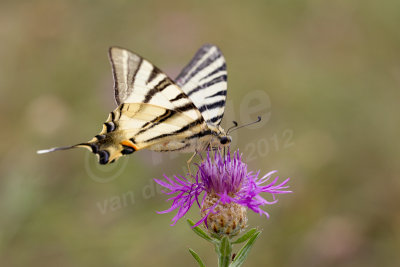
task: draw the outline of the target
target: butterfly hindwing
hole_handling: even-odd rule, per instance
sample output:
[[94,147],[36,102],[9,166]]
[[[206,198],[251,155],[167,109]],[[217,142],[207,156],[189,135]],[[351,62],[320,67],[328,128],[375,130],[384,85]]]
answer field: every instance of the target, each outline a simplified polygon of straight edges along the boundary
[[206,122],[209,124],[219,125],[222,119],[224,112],[227,88],[227,73],[225,60],[220,50],[214,45],[207,44],[200,48],[193,58],[189,63],[182,71],[175,80],[177,83],[193,102],[201,113]]
[[[188,137],[203,130],[206,126],[203,120],[194,120],[184,113],[145,103],[125,103],[112,112],[104,125],[101,135],[107,135],[112,136],[111,140],[115,143],[131,142],[136,151],[153,146],[160,143],[164,144],[164,149],[167,150],[167,145],[174,150],[179,149],[181,144],[170,142],[174,139],[179,140],[183,140]],[[171,147],[174,143],[177,147]]]

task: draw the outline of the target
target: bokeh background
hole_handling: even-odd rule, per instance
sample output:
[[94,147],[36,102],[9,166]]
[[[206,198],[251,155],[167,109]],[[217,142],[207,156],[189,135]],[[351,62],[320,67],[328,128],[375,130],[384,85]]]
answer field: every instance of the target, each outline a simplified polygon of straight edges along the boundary
[[[106,51],[111,44],[125,47],[143,55],[174,78],[203,43],[218,44],[226,57],[229,75],[228,104],[223,126],[228,127],[233,119],[244,123],[263,115],[261,124],[235,132],[233,148],[240,148],[252,169],[265,173],[276,168],[281,178],[291,177],[290,184],[294,194],[280,196],[278,204],[266,208],[271,214],[270,220],[250,213],[249,225],[264,230],[244,266],[400,266],[399,100],[400,96],[400,1],[318,1],[314,0],[252,1],[56,1],[4,1],[0,2],[0,150],[0,266],[197,266],[187,250],[189,246],[200,254],[208,266],[216,266],[216,258],[212,247],[192,233],[183,220],[173,227],[169,226],[173,214],[157,215],[156,211],[168,208],[165,195],[160,194],[151,179],[181,172],[189,155],[159,154],[148,152],[136,153],[108,167],[98,166],[94,156],[85,150],[77,150],[37,156],[35,150],[85,141],[98,133],[108,113],[115,108],[110,67]],[[187,217],[199,219],[195,208]]]

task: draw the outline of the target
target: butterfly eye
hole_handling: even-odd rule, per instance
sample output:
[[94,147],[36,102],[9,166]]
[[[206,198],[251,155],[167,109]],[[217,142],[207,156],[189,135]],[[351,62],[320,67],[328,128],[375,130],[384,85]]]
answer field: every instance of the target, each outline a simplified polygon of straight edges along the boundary
[[103,165],[108,163],[109,157],[109,152],[106,151],[106,150],[102,150],[98,152],[99,156],[100,160],[99,158],[99,163]]
[[223,144],[223,145],[228,143],[228,138],[225,136],[224,136],[220,138],[220,143]]

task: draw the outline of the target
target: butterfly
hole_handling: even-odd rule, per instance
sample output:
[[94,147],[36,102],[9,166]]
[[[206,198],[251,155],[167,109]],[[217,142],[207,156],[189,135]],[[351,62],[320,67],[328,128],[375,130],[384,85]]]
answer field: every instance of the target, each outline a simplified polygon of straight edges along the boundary
[[114,82],[115,99],[118,107],[110,113],[100,133],[87,142],[65,147],[59,147],[38,151],[39,154],[81,147],[86,148],[98,155],[99,164],[105,164],[113,162],[123,155],[127,155],[139,150],[146,149],[162,152],[166,151],[197,152],[226,146],[230,144],[231,139],[220,125],[224,112],[227,89],[227,73],[225,60],[217,45],[206,44],[200,48],[189,63],[181,72],[174,81],[153,64],[135,53],[119,47],[110,47],[109,52],[109,58],[111,63]]

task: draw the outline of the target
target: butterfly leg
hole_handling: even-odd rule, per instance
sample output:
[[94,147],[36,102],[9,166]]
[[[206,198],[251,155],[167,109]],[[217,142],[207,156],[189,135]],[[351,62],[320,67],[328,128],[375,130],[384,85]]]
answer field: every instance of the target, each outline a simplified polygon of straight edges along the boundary
[[190,176],[192,176],[191,171],[190,164],[193,159],[198,152],[197,153],[197,149],[189,159],[187,162],[187,166],[189,173]]
[[212,146],[211,141],[209,145],[212,158],[215,159],[215,154],[217,153],[221,153],[220,149],[221,148],[217,146],[215,147]]

